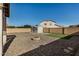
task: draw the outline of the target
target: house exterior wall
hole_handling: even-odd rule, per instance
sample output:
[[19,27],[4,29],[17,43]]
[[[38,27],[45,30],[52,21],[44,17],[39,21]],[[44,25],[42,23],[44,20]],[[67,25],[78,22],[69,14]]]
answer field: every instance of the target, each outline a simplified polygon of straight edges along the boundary
[[[7,9],[7,6],[6,5],[4,6],[5,3],[0,3],[0,9],[1,11],[0,13],[2,18],[2,38],[3,40],[2,41],[3,41],[2,43],[3,43],[3,45],[6,43],[6,40],[7,38],[6,38],[6,17],[8,16],[6,14],[8,14],[8,12],[7,12],[8,10],[4,10]],[[5,12],[6,11],[6,13]],[[2,14],[1,13],[2,12]],[[9,8],[9,7],[8,7]],[[0,25],[1,26],[1,25]]]
[[[4,46],[6,42],[7,37],[6,39],[6,17],[8,16],[5,15],[5,8],[8,9],[6,8],[8,7],[4,6],[4,3],[0,3],[0,55],[2,56],[3,45]],[[6,10],[6,12],[7,11],[9,10]],[[8,13],[9,12],[7,12],[7,13]]]
[[0,57],[2,54],[2,41],[3,37],[2,28],[2,23],[3,25],[2,21],[3,23],[2,12],[2,4],[0,4]]
[[3,4],[1,3],[0,3],[0,7],[1,9]]
[[6,21],[5,10],[3,8],[3,45],[5,45],[7,37],[6,30]]

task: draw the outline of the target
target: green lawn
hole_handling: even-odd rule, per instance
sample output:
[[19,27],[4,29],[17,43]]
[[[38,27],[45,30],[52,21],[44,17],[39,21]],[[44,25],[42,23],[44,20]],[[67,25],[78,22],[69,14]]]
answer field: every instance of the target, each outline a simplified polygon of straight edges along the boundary
[[56,33],[50,33],[46,35],[54,38],[57,38],[66,39],[70,39],[72,36],[73,35],[68,35]]

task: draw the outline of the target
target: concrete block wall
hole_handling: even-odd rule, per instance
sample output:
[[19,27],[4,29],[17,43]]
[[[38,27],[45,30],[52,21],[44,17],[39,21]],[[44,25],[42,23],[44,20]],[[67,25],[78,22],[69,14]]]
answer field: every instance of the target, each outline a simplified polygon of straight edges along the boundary
[[65,28],[44,28],[43,31],[45,33],[55,33],[66,34],[67,35],[72,34],[79,35],[79,27],[69,27]]
[[62,34],[63,29],[61,28],[52,28],[54,29],[50,28],[50,32],[53,33],[58,33]]
[[25,32],[31,32],[32,31],[31,28],[7,28],[7,33],[14,33]]
[[74,32],[75,35],[79,35],[79,27],[73,27],[69,28],[64,28],[64,34],[73,34]]
[[49,33],[50,32],[50,28],[43,28],[43,32],[45,33]]

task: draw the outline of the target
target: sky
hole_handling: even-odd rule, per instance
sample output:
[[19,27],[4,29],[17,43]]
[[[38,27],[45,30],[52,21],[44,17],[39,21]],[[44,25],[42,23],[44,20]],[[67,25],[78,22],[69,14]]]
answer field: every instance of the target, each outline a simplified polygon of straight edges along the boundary
[[10,25],[19,26],[28,24],[29,25],[38,25],[41,21],[46,20],[52,20],[56,22],[57,24],[65,26],[72,25],[74,25],[79,24],[79,4],[77,3],[73,4],[75,3],[69,3],[71,4],[65,3],[11,3],[10,6],[10,16],[7,21],[8,21],[8,25]]

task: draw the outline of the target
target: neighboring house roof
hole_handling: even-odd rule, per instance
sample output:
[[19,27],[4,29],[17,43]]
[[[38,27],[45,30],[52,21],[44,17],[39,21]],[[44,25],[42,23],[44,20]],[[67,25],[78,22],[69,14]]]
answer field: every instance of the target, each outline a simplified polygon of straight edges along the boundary
[[56,26],[63,27],[63,26],[56,24]]
[[40,22],[48,21],[51,21],[57,23],[53,20],[44,20]]
[[[56,23],[54,20],[49,20],[51,19],[47,20],[44,20],[39,23],[41,23],[46,21],[50,21]],[[60,24],[55,24],[55,26],[62,27],[64,26],[58,25]],[[41,24],[37,25],[40,26],[40,25]]]

